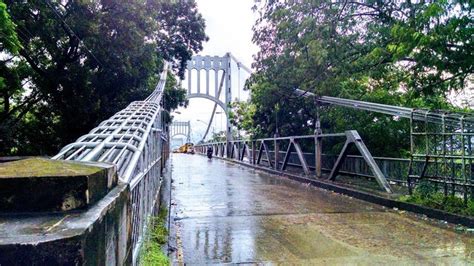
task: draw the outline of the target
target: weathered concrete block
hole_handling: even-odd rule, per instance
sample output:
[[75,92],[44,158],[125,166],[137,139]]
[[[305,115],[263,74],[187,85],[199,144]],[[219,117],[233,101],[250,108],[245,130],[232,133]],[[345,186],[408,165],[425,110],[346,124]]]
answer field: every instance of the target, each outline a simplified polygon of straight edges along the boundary
[[83,209],[102,199],[108,192],[116,186],[117,182],[116,167],[110,164],[98,163],[86,163],[52,160],[41,158],[30,158],[27,159],[4,163],[0,164],[0,212],[12,212],[16,213],[29,212],[49,212],[66,211],[78,209]]
[[131,218],[130,193],[128,185],[119,184],[97,203],[85,210],[67,213],[46,213],[15,215],[0,215],[0,265],[132,265],[131,238],[132,229]]

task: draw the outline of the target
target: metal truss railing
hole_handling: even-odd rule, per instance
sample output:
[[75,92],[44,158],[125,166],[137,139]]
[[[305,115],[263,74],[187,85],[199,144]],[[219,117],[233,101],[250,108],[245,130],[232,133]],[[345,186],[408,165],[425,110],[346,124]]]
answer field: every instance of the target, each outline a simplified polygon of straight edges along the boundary
[[157,197],[159,192],[164,154],[167,150],[168,140],[168,133],[162,119],[162,110],[161,103],[166,81],[168,67],[166,63],[164,70],[161,74],[159,82],[154,91],[145,101],[137,101],[130,103],[127,107],[101,123],[87,134],[77,139],[77,141],[64,147],[53,159],[62,160],[69,160],[89,162],[105,162],[115,164],[120,181],[129,185],[131,193],[132,225],[132,247],[134,265],[137,261],[138,253],[145,234],[148,220],[155,210]]
[[[422,167],[415,167],[413,161],[410,165],[410,169],[408,175],[408,185],[411,193],[418,183],[423,180],[433,183],[438,190],[443,191],[444,195],[463,195],[465,202],[469,197],[474,198],[474,113],[464,113],[433,112],[425,110],[414,110],[411,116],[410,123],[410,141],[412,161],[418,159],[424,161]],[[437,123],[431,122],[436,118]]]
[[312,93],[297,89],[294,93],[299,96],[306,97],[314,97],[318,103],[367,111],[405,118],[410,120],[410,136],[411,158],[406,175],[409,192],[412,193],[417,184],[421,181],[429,181],[439,190],[443,191],[444,195],[462,195],[466,202],[468,197],[474,198],[474,112],[465,113],[442,110],[431,110],[402,107],[326,96],[317,96]]
[[[353,145],[359,150],[362,159],[366,164],[380,187],[386,192],[391,193],[392,191],[389,183],[357,132],[352,130],[341,133],[307,135],[303,136],[279,137],[267,138],[251,140],[231,140],[229,145],[225,142],[207,143],[196,145],[195,149],[198,153],[205,154],[209,148],[212,149],[214,156],[225,158],[268,168],[279,172],[283,172],[287,170],[288,166],[297,166],[302,169],[305,176],[310,176],[313,169],[315,177],[322,177],[323,163],[322,158],[322,143],[323,139],[334,138],[345,138],[344,145],[331,169],[326,179],[334,181],[347,160],[349,147]],[[312,150],[313,162],[311,166],[308,162],[308,154],[303,151]],[[292,161],[292,154],[296,154],[296,159]]]
[[[326,156],[325,161],[331,157],[332,166],[328,166],[327,162],[313,164],[319,177],[322,170],[330,171],[329,179],[334,180],[337,173],[341,173],[358,176],[375,177],[381,187],[388,191],[384,180],[388,180],[387,171],[381,171],[371,165],[383,164],[387,168],[397,165],[405,170],[390,171],[391,181],[407,187],[410,194],[420,181],[425,180],[433,183],[436,188],[443,191],[445,195],[463,195],[465,200],[469,197],[474,197],[474,113],[459,113],[443,111],[434,111],[381,104],[333,97],[322,96],[296,89],[295,94],[302,97],[314,97],[316,103],[356,109],[385,114],[410,119],[410,137],[411,159],[387,158],[372,158],[362,143],[356,140],[361,138],[356,133],[351,135],[346,134],[347,140],[342,151],[338,157]],[[215,156],[223,156],[227,154],[227,158],[244,160],[244,157],[255,158],[256,161],[248,161],[253,164],[258,164],[262,161],[273,169],[282,171],[288,166],[299,166],[307,175],[312,166],[307,165],[308,154],[303,152],[297,140],[304,138],[314,138],[314,135],[280,138],[271,138],[247,141],[251,143],[258,140],[260,146],[258,156],[246,155],[249,150],[254,151],[245,141],[231,141],[229,147],[224,143],[204,144],[215,148]],[[347,147],[352,144],[356,146],[363,156],[359,158],[343,154]],[[287,153],[279,151],[279,146],[275,142],[286,140]],[[293,148],[297,155],[298,161],[294,163],[288,153]],[[267,159],[274,155],[284,158],[279,168],[280,161],[273,159]],[[334,134],[322,134],[318,136],[331,136]],[[242,148],[235,147],[235,143],[239,143]],[[274,145],[273,151],[267,147]],[[323,153],[315,151],[316,156]],[[371,175],[367,173],[366,169],[370,169]],[[235,150],[239,150],[238,155],[234,154]]]

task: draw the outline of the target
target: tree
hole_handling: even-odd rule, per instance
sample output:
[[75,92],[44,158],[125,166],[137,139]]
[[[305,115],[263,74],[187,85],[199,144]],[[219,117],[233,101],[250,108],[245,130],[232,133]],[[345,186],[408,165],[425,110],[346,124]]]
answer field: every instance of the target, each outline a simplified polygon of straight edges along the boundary
[[158,43],[158,48],[163,54],[163,58],[173,63],[173,67],[178,70],[178,76],[184,79],[184,72],[187,62],[191,57],[193,53],[196,53],[203,49],[202,42],[208,40],[203,27],[205,22],[198,10],[195,1],[151,1],[150,5],[156,12],[155,17],[161,27],[159,31],[155,32],[157,40],[161,40]]
[[[246,85],[251,91],[252,103],[256,110],[250,119],[254,121],[250,127],[261,136],[272,136],[278,126],[281,135],[309,134],[314,130],[314,119],[316,115],[316,104],[309,99],[295,98],[291,93],[297,88],[313,92],[319,95],[335,96],[412,107],[451,108],[446,97],[449,92],[464,88],[473,74],[472,64],[473,60],[472,37],[473,31],[472,2],[460,0],[455,1],[423,1],[414,3],[410,1],[339,1],[318,0],[314,1],[269,1],[256,4],[255,8],[261,15],[255,24],[253,41],[261,47],[255,58],[254,67],[256,71]],[[358,129],[374,154],[398,156],[408,149],[409,142],[399,140],[409,132],[408,123],[395,117],[322,106],[320,110],[324,132],[338,132],[349,129]]]
[[[2,56],[0,63],[0,94],[1,98],[0,113],[0,119],[8,116],[11,108],[11,97],[16,95],[21,89],[21,80],[23,69],[18,62],[14,61],[15,56],[22,47],[15,30],[16,26],[12,21],[7,9],[7,7],[3,0],[0,0],[0,53]],[[0,126],[0,133],[5,132],[5,125]],[[0,136],[0,145],[4,145],[5,140]]]
[[5,50],[11,53],[17,53],[21,46],[20,41],[19,43],[18,37],[15,30],[15,24],[11,20],[11,18],[7,11],[7,7],[3,0],[0,0],[0,43],[2,51]]
[[176,80],[175,76],[172,75],[168,77],[165,88],[163,97],[164,109],[169,112],[165,112],[165,116],[163,122],[168,123],[172,121],[172,117],[170,114],[171,111],[180,107],[187,107],[190,101],[186,98],[187,96],[187,91],[179,87]]
[[[202,48],[201,43],[207,39],[204,33],[204,21],[196,9],[194,1],[180,1],[172,2],[156,0],[110,1],[12,1],[7,1],[10,13],[17,26],[21,46],[18,57],[10,52],[16,63],[16,67],[6,66],[3,73],[8,73],[16,83],[8,86],[7,90],[15,93],[9,93],[7,99],[1,102],[4,116],[0,117],[0,127],[4,145],[0,146],[0,153],[9,154],[54,154],[61,147],[85,133],[98,123],[124,107],[131,101],[144,99],[154,89],[165,59],[173,62],[178,73],[182,72],[186,62],[192,54]],[[169,13],[173,13],[175,17],[164,16]],[[181,40],[176,44],[169,40]]]

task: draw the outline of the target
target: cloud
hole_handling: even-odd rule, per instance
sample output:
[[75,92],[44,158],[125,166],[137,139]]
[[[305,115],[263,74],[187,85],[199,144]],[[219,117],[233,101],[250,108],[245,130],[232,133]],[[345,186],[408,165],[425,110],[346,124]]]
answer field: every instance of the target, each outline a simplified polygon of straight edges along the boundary
[[235,56],[243,63],[250,67],[252,60],[252,55],[256,53],[259,49],[251,41],[253,33],[252,28],[258,15],[251,10],[255,0],[197,0],[198,7],[206,22],[206,32],[211,40],[204,44],[204,49],[200,54],[207,55],[223,55],[227,52],[231,52]]

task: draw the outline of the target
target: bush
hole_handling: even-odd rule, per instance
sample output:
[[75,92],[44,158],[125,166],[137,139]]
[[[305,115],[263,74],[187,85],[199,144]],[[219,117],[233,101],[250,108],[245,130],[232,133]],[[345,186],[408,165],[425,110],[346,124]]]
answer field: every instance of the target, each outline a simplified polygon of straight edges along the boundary
[[461,198],[457,196],[453,195],[446,196],[442,193],[438,192],[435,187],[431,182],[427,181],[421,181],[416,188],[413,194],[400,197],[401,202],[402,201],[424,206],[445,211],[451,213],[470,216],[474,216],[474,200],[470,199],[466,202]]
[[167,216],[167,212],[166,208],[162,208],[157,216],[152,218],[150,222],[150,226],[151,228],[147,240],[143,245],[143,249],[140,260],[140,265],[148,266],[165,265],[169,265],[170,263],[168,258],[162,250],[162,246],[167,242],[168,231],[166,226]]

